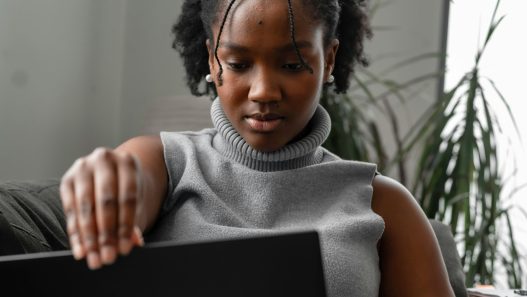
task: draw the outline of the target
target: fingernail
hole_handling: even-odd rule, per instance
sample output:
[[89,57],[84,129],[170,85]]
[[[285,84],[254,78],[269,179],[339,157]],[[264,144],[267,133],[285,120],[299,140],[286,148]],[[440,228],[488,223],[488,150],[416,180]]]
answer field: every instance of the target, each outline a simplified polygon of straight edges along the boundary
[[73,246],[73,247],[72,251],[73,255],[76,260],[80,260],[82,257],[82,250],[80,246],[81,245],[76,244],[74,245]]
[[137,241],[138,240],[137,244],[140,246],[144,246],[144,238],[143,238],[141,230],[137,227],[135,227],[134,230],[136,237]]
[[89,252],[87,258],[88,265],[90,269],[94,270],[100,268],[102,264],[99,256],[96,252]]
[[101,250],[101,256],[102,262],[106,265],[111,264],[115,261],[116,257],[116,252],[114,247],[107,246],[103,246]]
[[130,251],[132,246],[130,240],[125,238],[121,238],[119,241],[119,250],[120,254],[125,255],[127,255]]

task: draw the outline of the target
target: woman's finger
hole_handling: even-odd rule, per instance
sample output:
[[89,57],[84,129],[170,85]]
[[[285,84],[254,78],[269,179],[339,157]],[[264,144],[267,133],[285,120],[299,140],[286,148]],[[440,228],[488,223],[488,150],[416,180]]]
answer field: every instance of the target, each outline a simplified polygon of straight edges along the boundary
[[87,258],[88,266],[92,269],[96,269],[102,266],[98,249],[97,230],[95,219],[94,190],[93,176],[91,170],[80,170],[75,177],[75,183],[74,187],[77,222],[79,230],[81,244],[83,247]]
[[61,179],[60,192],[63,209],[66,216],[67,229],[67,233],[69,238],[70,243],[70,247],[73,253],[73,255],[77,260],[82,259],[85,255],[85,251],[81,245],[79,231],[77,223],[77,218],[75,204],[75,200],[74,187],[73,180],[68,173]]
[[118,180],[119,188],[118,202],[119,204],[118,231],[119,243],[119,252],[124,255],[128,254],[134,245],[132,238],[134,227],[136,224],[135,220],[139,191],[138,172],[135,160],[131,155],[125,154],[119,156],[117,169],[118,173],[119,181]]
[[95,212],[98,240],[99,253],[101,260],[104,264],[110,264],[115,261],[117,254],[117,232],[118,210],[117,195],[118,197],[118,181],[114,157],[111,151],[104,149],[99,149],[94,152],[94,162],[93,166],[94,170],[95,198]]

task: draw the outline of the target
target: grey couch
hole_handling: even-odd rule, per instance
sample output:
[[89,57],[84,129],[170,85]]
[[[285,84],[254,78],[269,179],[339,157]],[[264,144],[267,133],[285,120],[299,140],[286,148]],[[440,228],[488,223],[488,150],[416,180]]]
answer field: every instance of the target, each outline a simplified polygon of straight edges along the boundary
[[[6,182],[0,183],[0,255],[11,254],[21,250],[27,253],[54,250],[68,249],[68,240],[65,234],[65,224],[59,198],[59,179],[51,179],[51,180]],[[447,269],[451,285],[454,290],[456,297],[466,297],[465,280],[460,258],[456,248],[455,242],[449,227],[436,220],[430,220],[440,246]],[[21,236],[28,236],[38,239],[30,244],[26,244],[22,246],[12,239]],[[7,221],[11,222],[15,221],[19,222],[20,226],[12,226],[11,230],[1,230]],[[30,235],[26,230],[34,230]],[[14,208],[14,203],[21,207]],[[40,213],[35,212],[34,209],[39,209]]]

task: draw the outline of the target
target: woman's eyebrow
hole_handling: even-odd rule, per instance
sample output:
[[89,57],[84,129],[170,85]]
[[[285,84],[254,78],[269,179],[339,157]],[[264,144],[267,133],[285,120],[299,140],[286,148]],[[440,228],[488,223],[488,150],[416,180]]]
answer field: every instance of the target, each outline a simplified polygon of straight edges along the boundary
[[249,52],[250,50],[249,48],[239,44],[232,42],[227,41],[223,42],[220,42],[219,48],[226,48],[230,50],[241,52]]
[[[224,41],[220,43],[220,48],[225,48],[233,51],[240,52],[250,52],[250,48],[233,42],[228,41]],[[281,53],[295,51],[295,47],[293,43],[288,43],[288,44],[278,47],[273,51],[275,51]],[[307,48],[312,48],[313,46],[311,42],[307,41],[300,41],[296,43],[296,45],[298,49]]]
[[[296,51],[295,46],[293,43],[290,43],[283,46],[277,48],[276,51],[281,53],[286,52]],[[296,46],[298,49],[307,48],[312,48],[313,46],[311,42],[307,41],[298,41],[297,43],[296,41]]]

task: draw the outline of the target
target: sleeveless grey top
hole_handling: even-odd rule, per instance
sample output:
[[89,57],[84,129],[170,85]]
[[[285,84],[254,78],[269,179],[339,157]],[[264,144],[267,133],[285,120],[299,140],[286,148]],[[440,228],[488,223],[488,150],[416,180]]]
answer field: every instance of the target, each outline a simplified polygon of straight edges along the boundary
[[217,98],[212,104],[211,115],[215,128],[194,132],[162,132],[161,136],[164,147],[164,155],[169,177],[168,195],[164,203],[160,219],[153,233],[149,235],[149,240],[172,240],[183,242],[232,238],[298,230],[317,230],[320,235],[328,296],[378,297],[380,277],[377,243],[384,231],[384,220],[371,210],[372,183],[377,168],[373,164],[342,160],[321,147],[330,132],[330,117],[320,105],[312,118],[311,130],[305,137],[275,152],[265,153],[252,149],[235,130],[225,115]]

